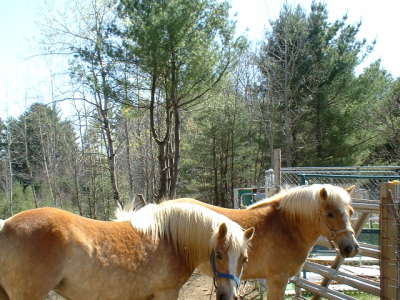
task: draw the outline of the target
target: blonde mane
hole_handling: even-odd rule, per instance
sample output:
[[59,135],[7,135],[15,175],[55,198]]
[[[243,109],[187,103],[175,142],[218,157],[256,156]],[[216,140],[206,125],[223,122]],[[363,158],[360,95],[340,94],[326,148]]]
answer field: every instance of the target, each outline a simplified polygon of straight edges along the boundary
[[0,231],[1,231],[4,225],[6,220],[4,220],[0,219]]
[[219,227],[224,222],[227,226],[228,230],[226,239],[229,246],[234,252],[238,254],[242,253],[247,245],[244,240],[243,230],[239,225],[228,218],[204,207],[187,203],[173,203],[175,204],[161,205],[149,204],[142,208],[136,211],[131,210],[129,211],[118,208],[116,212],[116,221],[130,221],[133,227],[146,235],[148,235],[155,241],[162,239],[167,239],[173,244],[178,253],[185,255],[189,263],[195,267],[204,257],[208,258],[216,244],[216,239]]
[[320,203],[320,192],[322,188],[325,188],[327,195],[327,199],[332,203],[343,206],[351,204],[351,198],[347,191],[340,187],[327,184],[313,184],[315,185],[301,186],[282,191],[279,193],[267,199],[258,202],[248,207],[247,209],[255,209],[268,206],[273,203],[277,203],[279,208],[286,213],[289,217],[296,218],[302,217],[307,218],[314,218],[319,213]]

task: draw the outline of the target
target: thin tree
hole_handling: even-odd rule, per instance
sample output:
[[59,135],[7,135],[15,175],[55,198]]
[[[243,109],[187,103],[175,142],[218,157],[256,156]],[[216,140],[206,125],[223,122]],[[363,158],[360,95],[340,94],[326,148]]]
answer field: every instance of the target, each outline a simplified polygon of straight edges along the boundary
[[[158,146],[159,174],[159,188],[157,199],[176,197],[180,158],[181,128],[181,115],[183,110],[197,103],[216,86],[234,59],[234,52],[242,46],[241,39],[233,39],[234,24],[228,20],[229,3],[212,0],[193,1],[189,0],[167,1],[154,1],[122,0],[120,8],[120,13],[128,26],[122,29],[123,37],[127,45],[137,59],[137,63],[142,72],[147,75],[147,85],[150,92],[148,103],[150,114],[150,124],[152,136]],[[161,120],[156,120],[157,114],[160,110],[163,114],[163,130],[154,125]]]

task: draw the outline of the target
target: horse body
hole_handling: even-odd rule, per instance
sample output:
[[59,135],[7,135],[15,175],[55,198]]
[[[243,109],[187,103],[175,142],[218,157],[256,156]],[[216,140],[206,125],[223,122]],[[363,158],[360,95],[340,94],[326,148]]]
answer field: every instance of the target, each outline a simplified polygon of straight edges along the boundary
[[[291,226],[281,215],[282,212],[274,205],[264,207],[252,210],[240,210],[223,208],[210,205],[193,199],[185,198],[174,200],[177,201],[182,201],[205,206],[232,219],[244,228],[255,227],[255,235],[249,249],[249,261],[245,269],[242,277],[245,279],[264,278],[268,279],[268,286],[271,295],[276,296],[276,299],[281,299],[280,295],[289,278],[296,275],[300,270],[310,250],[320,235],[318,232],[312,233],[305,235],[303,231],[306,229],[300,224],[295,227]],[[199,268],[202,272],[208,274],[206,265],[201,265]]]
[[[41,208],[22,212],[5,221],[0,233],[0,300],[43,300],[50,290],[54,290],[67,299],[82,300],[100,299],[104,300],[121,299],[143,300],[152,299],[162,300],[167,299],[177,299],[180,287],[184,284],[198,264],[209,261],[210,252],[219,247],[220,240],[227,246],[241,247],[241,253],[233,255],[238,259],[245,251],[247,241],[239,225],[232,222],[220,227],[217,233],[213,227],[221,222],[205,218],[210,221],[202,224],[203,211],[195,214],[195,222],[200,223],[204,236],[208,238],[195,240],[201,231],[191,235],[192,240],[183,239],[174,235],[179,235],[179,224],[174,226],[175,219],[186,219],[186,209],[181,207],[178,211],[178,215],[174,214],[169,218],[170,211],[158,210],[156,215],[150,206],[145,214],[135,215],[140,221],[137,226],[129,221],[110,222],[87,219],[62,210],[51,208]],[[161,221],[165,223],[165,228],[161,229],[156,223]],[[193,213],[187,221],[193,221]],[[224,235],[219,234],[224,227]],[[146,222],[143,218],[151,218]],[[194,228],[200,224],[193,224]],[[233,229],[232,224],[238,227]]]
[[[41,208],[22,213],[15,216],[6,222],[0,236],[0,286],[7,286],[7,292],[11,299],[43,299],[52,288],[67,299],[147,299],[152,296],[155,290],[164,293],[177,293],[175,287],[183,285],[190,275],[192,270],[183,264],[175,263],[180,260],[177,253],[165,241],[161,240],[156,243],[133,228],[129,222],[102,222],[79,217],[73,214],[51,208]],[[21,282],[26,287],[21,290]],[[174,278],[168,274],[175,274]]]
[[[358,246],[351,228],[349,215],[352,211],[349,193],[342,188],[329,185],[315,185],[307,187],[297,188],[279,194],[243,210],[222,208],[192,199],[186,198],[174,200],[172,202],[186,202],[204,206],[228,217],[239,224],[244,228],[255,227],[255,234],[249,252],[249,261],[244,271],[243,278],[266,278],[268,282],[268,299],[283,299],[286,285],[290,277],[294,276],[299,272],[311,249],[321,235],[336,241],[345,256],[355,256]],[[329,217],[333,211],[335,218],[327,217],[329,210]],[[203,271],[203,265],[199,268]],[[333,233],[337,233],[333,238]]]

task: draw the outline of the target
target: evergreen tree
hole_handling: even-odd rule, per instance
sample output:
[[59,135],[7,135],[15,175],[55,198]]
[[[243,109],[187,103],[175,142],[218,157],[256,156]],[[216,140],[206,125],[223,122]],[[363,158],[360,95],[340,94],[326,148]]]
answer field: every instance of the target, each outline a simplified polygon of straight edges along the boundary
[[346,16],[332,23],[328,22],[328,13],[325,4],[313,2],[311,11],[308,15],[299,7],[294,9],[288,6],[284,7],[278,19],[272,23],[272,31],[266,34],[267,40],[261,52],[259,61],[260,69],[265,77],[265,92],[276,114],[277,134],[284,137],[281,145],[284,151],[285,165],[320,165],[344,163],[343,159],[350,147],[346,142],[351,131],[356,130],[346,114],[345,106],[346,92],[354,78],[354,70],[369,49],[365,40],[360,41],[356,38],[361,24],[353,25],[346,24]]
[[[138,68],[145,73],[147,83],[147,87],[150,92],[149,103],[151,130],[154,141],[158,144],[160,181],[159,186],[158,199],[166,197],[174,198],[176,193],[180,155],[180,144],[181,114],[182,110],[197,103],[205,95],[219,82],[242,44],[241,39],[237,40],[233,39],[234,25],[228,18],[229,5],[226,1],[204,0],[175,0],[171,1],[153,0],[140,1],[136,0],[121,0],[120,14],[125,18],[124,23],[128,24],[123,36],[126,45],[137,59]],[[159,120],[159,112],[163,112],[164,118]],[[163,123],[161,128],[156,124]]]

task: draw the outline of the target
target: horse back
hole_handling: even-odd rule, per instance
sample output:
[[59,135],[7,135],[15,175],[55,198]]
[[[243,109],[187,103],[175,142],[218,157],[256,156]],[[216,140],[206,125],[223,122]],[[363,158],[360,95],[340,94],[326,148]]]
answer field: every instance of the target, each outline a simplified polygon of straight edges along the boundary
[[[53,253],[55,256],[58,252],[62,252],[65,248],[65,244],[68,238],[67,227],[68,221],[68,215],[63,215],[62,211],[50,208],[44,208],[26,211],[18,214],[8,219],[4,225],[0,235],[0,239],[1,249],[7,248],[16,249],[24,249],[27,256],[31,256],[36,259],[46,258],[51,259]],[[13,253],[14,251],[9,252]]]
[[111,222],[94,220],[79,216],[66,211],[54,208],[39,208],[22,212],[14,216],[6,221],[0,235],[0,239],[7,239],[8,244],[13,242],[16,247],[22,247],[26,250],[32,249],[36,257],[44,257],[49,258],[49,254],[64,253],[74,247],[96,247],[97,244],[107,240],[118,249],[119,241],[126,241],[127,244],[133,240],[137,242],[143,239],[137,231],[133,228],[129,222]]

